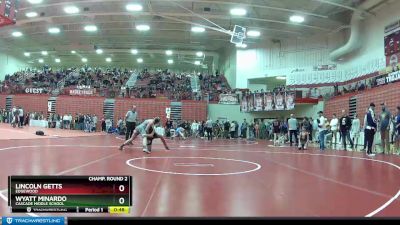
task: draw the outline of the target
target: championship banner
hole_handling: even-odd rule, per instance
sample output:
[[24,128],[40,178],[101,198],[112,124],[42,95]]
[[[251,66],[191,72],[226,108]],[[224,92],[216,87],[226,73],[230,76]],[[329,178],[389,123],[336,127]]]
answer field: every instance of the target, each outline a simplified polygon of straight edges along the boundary
[[[286,110],[293,110],[295,106],[296,91],[289,91],[287,92],[280,92],[274,93],[272,92],[258,93],[243,95],[241,100],[240,107],[241,112],[258,112],[263,111]],[[391,76],[394,77],[396,76]],[[391,78],[394,79],[396,78]]]
[[262,94],[260,93],[255,93],[254,96],[254,111],[263,111],[263,101]]
[[285,103],[284,99],[285,97],[285,93],[283,92],[279,92],[274,94],[275,96],[275,110],[284,110],[285,108]]
[[16,23],[16,19],[18,10],[19,0],[0,0],[0,27],[9,25],[14,24]]
[[236,94],[220,94],[219,99],[219,104],[239,104],[239,96]]
[[294,101],[295,97],[295,92],[286,92],[285,94],[286,110],[290,110],[294,109],[294,105],[295,105]]
[[255,111],[254,110],[254,94],[250,94],[252,95],[249,95],[248,102],[248,108],[249,112]]
[[400,63],[400,53],[396,53],[386,56],[386,66],[389,67],[397,67]]
[[385,53],[386,56],[392,55],[396,53],[400,52],[400,30],[398,30],[394,32],[389,34],[384,37]]
[[52,112],[53,102],[54,101],[48,101],[48,112]]
[[270,92],[266,92],[268,93],[264,93],[264,111],[272,111],[274,108],[274,104],[273,106],[274,102],[273,101],[274,97],[272,93]]
[[247,100],[248,96],[246,95],[242,95],[241,108],[240,106],[241,112],[248,112],[248,102]]
[[384,48],[386,59],[386,66],[396,67],[397,66],[399,62],[400,44],[400,21],[397,21],[385,27],[384,34]]

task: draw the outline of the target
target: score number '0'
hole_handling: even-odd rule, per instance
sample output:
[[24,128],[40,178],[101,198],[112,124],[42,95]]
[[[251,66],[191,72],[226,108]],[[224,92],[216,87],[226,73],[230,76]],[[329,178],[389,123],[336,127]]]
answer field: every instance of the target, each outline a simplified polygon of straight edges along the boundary
[[[125,203],[125,199],[122,197],[120,198],[119,199],[119,204],[123,205]],[[120,192],[124,192],[125,188],[125,186],[124,185],[120,185],[119,188],[119,190]]]

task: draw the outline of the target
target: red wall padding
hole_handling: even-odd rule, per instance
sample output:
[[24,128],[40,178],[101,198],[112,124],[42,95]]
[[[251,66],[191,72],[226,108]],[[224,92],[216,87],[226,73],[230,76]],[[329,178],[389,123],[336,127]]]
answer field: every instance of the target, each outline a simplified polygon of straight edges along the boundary
[[341,110],[344,109],[349,110],[349,100],[352,96],[356,96],[357,100],[357,113],[360,119],[365,115],[365,112],[371,102],[373,102],[376,106],[376,111],[378,114],[381,112],[381,108],[380,104],[385,102],[393,115],[396,111],[396,107],[400,105],[400,82],[397,82],[379,87],[356,93],[351,93],[343,96],[339,96],[331,99],[325,102],[325,114],[328,118],[332,118],[333,113],[341,114]]
[[[118,98],[115,101],[114,117],[116,122],[120,116],[124,118],[126,113],[133,105],[137,106],[138,115],[140,120],[151,118],[158,116],[162,119],[162,123],[165,123],[166,119],[165,109],[170,107],[171,101],[166,99],[140,99]],[[89,114],[96,114],[100,120],[103,116],[103,106],[105,98],[101,97],[91,97],[69,96],[58,96],[56,104],[56,113],[63,115],[70,112],[74,117],[76,113]],[[47,113],[47,108],[48,100],[50,96],[46,95],[28,95],[25,94],[21,95],[14,95],[13,100],[13,104],[22,106],[26,112],[30,112],[34,111]],[[207,102],[201,101],[182,101],[182,120],[197,120],[199,121],[207,119]],[[0,107],[4,109],[7,95],[0,95]]]
[[[339,96],[329,100],[325,102],[324,110],[324,114],[327,118],[331,119],[334,113],[336,113],[337,117],[340,118],[342,108],[343,109],[345,109],[348,113],[349,109],[349,100],[354,94],[351,95]],[[315,115],[317,115],[316,112]]]
[[0,95],[0,107],[1,109],[5,109],[6,105],[6,97],[9,95]]
[[137,99],[119,98],[121,99],[116,99],[115,103],[114,116],[116,122],[120,117],[124,119],[127,111],[133,106],[131,105],[136,105],[138,114],[138,119],[141,120],[152,118],[157,116],[161,118],[163,125],[166,120],[166,116],[165,109],[170,107],[170,100],[164,99]]
[[36,95],[23,94],[19,95],[14,95],[13,98],[12,105],[15,106],[20,106],[24,109],[24,113],[31,112],[36,112],[40,113],[43,112],[46,116],[48,109],[48,100],[50,96],[48,95]]
[[74,117],[77,113],[88,114],[96,114],[99,120],[100,121],[103,116],[103,108],[104,98],[100,97],[89,97],[69,96],[60,96],[57,98],[56,107],[56,113],[63,115],[67,113],[71,113]]
[[186,101],[182,101],[182,119],[185,120],[194,121],[192,120],[202,121],[207,119],[207,102],[203,101],[194,101],[188,100]]

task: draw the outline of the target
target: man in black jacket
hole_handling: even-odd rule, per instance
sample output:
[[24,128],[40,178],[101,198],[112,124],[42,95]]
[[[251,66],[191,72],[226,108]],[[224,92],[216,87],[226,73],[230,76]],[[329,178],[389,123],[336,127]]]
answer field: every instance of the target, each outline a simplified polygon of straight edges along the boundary
[[340,130],[343,146],[343,147],[346,152],[346,140],[347,138],[351,146],[351,149],[353,149],[353,143],[350,136],[350,132],[352,123],[351,118],[346,114],[346,110],[342,110],[342,116],[339,121]]
[[229,131],[230,129],[230,123],[228,119],[224,124],[224,136],[226,139],[230,139]]

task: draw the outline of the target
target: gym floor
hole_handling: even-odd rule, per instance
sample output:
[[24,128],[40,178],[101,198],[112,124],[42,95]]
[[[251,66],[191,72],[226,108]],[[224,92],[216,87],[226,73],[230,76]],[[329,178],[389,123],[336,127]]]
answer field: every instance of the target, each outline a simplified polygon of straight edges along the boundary
[[[7,175],[133,175],[133,206],[130,214],[121,216],[164,216],[168,217],[183,216],[187,217],[226,216],[278,217],[282,216],[305,217],[362,217],[366,216],[395,217],[400,215],[400,157],[379,155],[374,158],[366,158],[364,153],[327,150],[323,152],[313,148],[303,151],[288,147],[274,147],[267,141],[249,142],[242,140],[215,140],[211,142],[203,140],[167,140],[171,150],[165,150],[159,140],[154,141],[152,154],[148,155],[141,152],[141,139],[136,139],[133,146],[127,146],[123,152],[117,150],[124,138],[115,135],[86,133],[79,131],[69,131],[54,129],[43,129],[48,136],[40,137],[33,134],[37,129],[28,127],[22,128],[12,128],[7,124],[0,124],[0,215],[11,215],[7,205]],[[111,216],[102,214],[79,214],[79,216]]]

